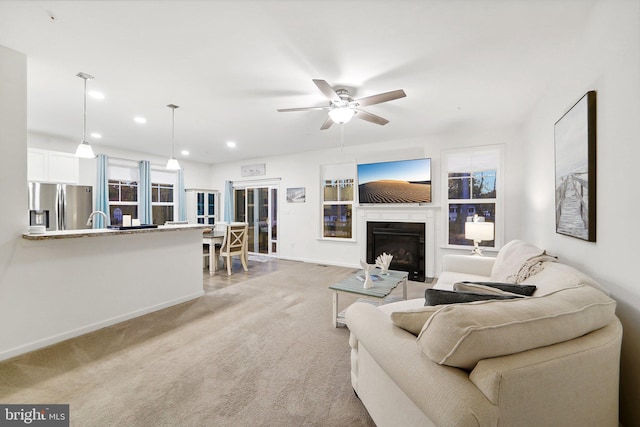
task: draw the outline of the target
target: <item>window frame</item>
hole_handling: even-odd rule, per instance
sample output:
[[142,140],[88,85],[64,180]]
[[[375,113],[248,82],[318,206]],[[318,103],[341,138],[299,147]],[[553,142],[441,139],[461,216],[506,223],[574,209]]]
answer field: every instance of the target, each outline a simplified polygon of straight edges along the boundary
[[[319,240],[346,242],[356,242],[356,193],[357,189],[356,182],[356,170],[355,163],[343,163],[341,164],[335,164],[321,165],[320,170],[320,205]],[[345,206],[350,209],[350,217],[349,221],[350,229],[350,237],[330,236],[326,236],[325,208],[333,206]],[[338,187],[338,200],[325,200],[325,190],[328,184]],[[351,200],[340,200],[339,194],[342,187],[341,184],[350,184],[351,188]]]
[[[179,216],[178,178],[177,171],[167,171],[165,168],[155,167],[152,164],[150,174],[150,185],[151,207],[151,219],[152,223],[156,223],[154,216],[154,207],[161,206],[173,206],[172,218],[165,218],[165,221],[175,221],[177,216]],[[153,196],[154,190],[158,189],[158,201],[160,198],[160,185],[164,186],[164,188],[171,187],[172,191],[172,202],[153,202]],[[164,225],[164,221],[163,223],[157,225]]]
[[[443,203],[442,209],[443,219],[443,230],[444,242],[442,247],[448,249],[469,249],[473,247],[473,242],[465,245],[449,243],[450,219],[451,210],[465,204],[476,205],[485,203],[494,204],[494,246],[485,246],[481,245],[482,249],[489,252],[496,251],[504,244],[504,225],[505,221],[504,198],[505,193],[504,154],[505,149],[503,144],[497,145],[479,146],[443,151],[442,156],[442,168],[441,172]],[[478,158],[482,155],[492,155],[497,156],[495,167],[495,197],[483,198],[473,198],[473,185],[471,182],[470,198],[449,199],[449,166],[453,158]],[[465,170],[458,170],[450,172],[468,172],[471,176],[475,173],[494,169],[486,167],[470,167]]]
[[[129,161],[117,159],[109,159],[108,162],[107,179],[109,188],[108,191],[110,194],[110,188],[112,184],[112,181],[117,181],[120,188],[119,191],[119,201],[112,201],[109,193],[108,197],[108,202],[109,210],[108,214],[112,225],[116,225],[111,214],[112,207],[116,208],[119,206],[135,206],[136,210],[136,218],[139,217],[140,209],[139,201],[140,197],[139,191],[140,181],[138,163],[134,161]],[[122,197],[122,185],[133,182],[136,182],[136,202],[125,201],[121,201]]]

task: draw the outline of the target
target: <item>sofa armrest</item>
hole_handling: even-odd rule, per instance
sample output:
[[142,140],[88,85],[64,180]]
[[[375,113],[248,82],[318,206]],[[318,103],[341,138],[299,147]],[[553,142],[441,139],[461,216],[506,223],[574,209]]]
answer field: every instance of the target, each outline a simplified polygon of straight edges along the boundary
[[387,315],[377,308],[365,303],[354,303],[346,311],[346,323],[351,333],[350,342],[352,349],[352,380],[357,393],[359,391],[358,376],[366,374],[358,371],[358,350],[363,346],[379,366],[414,404],[431,420],[437,425],[462,426],[497,426],[497,409],[469,379],[468,373],[460,369],[436,364],[427,358],[417,346],[415,336],[395,326]]
[[619,366],[622,331],[618,318],[613,322],[600,329],[578,338],[553,345],[510,355],[483,360],[478,363],[470,375],[470,379],[500,411],[500,420],[505,425],[531,426],[548,425],[593,425],[617,427],[618,421]]
[[493,266],[496,258],[490,257],[467,255],[447,254],[443,256],[442,271],[469,274],[490,277]]

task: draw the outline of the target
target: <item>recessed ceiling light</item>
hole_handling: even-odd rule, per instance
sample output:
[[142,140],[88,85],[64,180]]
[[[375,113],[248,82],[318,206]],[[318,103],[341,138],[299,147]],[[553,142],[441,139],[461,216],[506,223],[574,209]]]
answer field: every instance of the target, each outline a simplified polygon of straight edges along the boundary
[[100,92],[92,90],[88,92],[88,95],[95,99],[101,100],[105,98],[104,94]]
[[146,118],[140,116],[136,116],[135,118],[134,116],[134,121],[141,124],[145,124],[147,122]]
[[182,155],[187,156],[191,153],[187,150],[182,150],[181,153]]
[[90,134],[91,137],[95,139],[99,139],[103,137],[102,136],[100,133],[94,132]]
[[236,147],[236,143],[232,141],[229,141],[226,143],[227,147],[231,148],[235,148]]

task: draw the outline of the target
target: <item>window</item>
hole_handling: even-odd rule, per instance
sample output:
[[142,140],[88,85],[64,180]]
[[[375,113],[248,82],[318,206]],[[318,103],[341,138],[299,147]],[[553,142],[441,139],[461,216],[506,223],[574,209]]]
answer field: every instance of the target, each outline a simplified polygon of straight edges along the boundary
[[443,157],[443,182],[447,183],[446,194],[446,208],[448,212],[448,221],[446,233],[448,245],[457,246],[473,246],[473,241],[465,239],[465,222],[469,221],[474,215],[478,215],[487,222],[495,222],[494,240],[482,241],[479,246],[490,247],[495,247],[499,236],[500,225],[503,220],[501,214],[501,194],[503,190],[500,181],[503,150],[501,146],[490,147],[479,147],[448,152]]
[[355,188],[355,168],[353,164],[343,164],[341,165],[325,165],[321,167],[322,181],[322,210],[321,214],[322,220],[322,238],[328,238],[347,239],[354,240],[353,228],[354,224],[353,217],[353,212]]
[[323,232],[323,237],[352,238],[353,236],[352,217],[353,207],[354,179],[341,179],[339,180],[325,180],[324,187],[323,215],[324,219]]
[[[138,162],[121,159],[110,159],[108,168],[109,184],[109,210],[112,225],[122,225],[122,215],[130,215],[132,219],[141,219],[142,210],[139,203],[143,200],[144,189],[140,187],[140,167]],[[151,223],[161,225],[168,221],[174,220],[177,212],[178,196],[176,192],[177,186],[177,173],[164,170],[151,168],[151,186],[145,190],[150,191],[151,205]]]
[[151,185],[152,213],[152,220],[154,224],[163,225],[167,221],[173,221],[174,217],[174,188],[173,184],[163,183],[152,183]]
[[177,173],[163,169],[156,169],[152,166],[151,173],[151,205],[152,223],[158,225],[164,225],[166,221],[173,221],[177,219],[177,207],[178,199],[176,191],[177,187]]
[[123,215],[131,215],[132,219],[139,218],[138,194],[139,180],[139,171],[137,162],[121,160],[111,160],[110,158],[108,167],[109,199],[109,212],[111,225],[122,225],[122,219]]
[[110,179],[109,182],[109,206],[111,222],[111,225],[122,225],[122,219],[123,215],[131,215],[131,218],[138,218],[138,181],[129,181]]
[[[186,204],[185,208],[186,212],[186,219],[191,223],[214,225],[219,221],[218,215],[219,205],[219,193],[215,190],[211,190],[191,188],[185,190],[185,198]],[[178,193],[175,193],[176,198]]]

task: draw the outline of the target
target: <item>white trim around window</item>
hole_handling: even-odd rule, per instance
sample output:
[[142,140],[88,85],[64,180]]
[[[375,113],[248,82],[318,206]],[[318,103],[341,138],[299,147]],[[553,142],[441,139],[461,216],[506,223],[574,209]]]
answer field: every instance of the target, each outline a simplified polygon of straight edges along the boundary
[[[481,244],[482,248],[489,251],[499,249],[504,243],[504,233],[505,211],[504,207],[505,185],[505,179],[504,144],[494,145],[473,147],[444,151],[442,155],[441,182],[443,230],[444,241],[442,247],[452,249],[470,249],[474,244],[457,244],[451,243],[451,239],[456,240],[454,236],[450,236],[451,222],[457,220],[459,215],[466,217],[470,212],[458,212],[458,208],[468,205],[479,205],[484,204],[493,205],[493,210],[489,209],[485,212],[473,212],[494,217],[495,235],[493,246],[485,246]],[[450,200],[449,173],[468,173],[472,176],[480,176],[484,173],[492,177],[495,170],[495,196],[486,195],[478,198],[474,197],[472,188],[467,197],[457,195]]]

